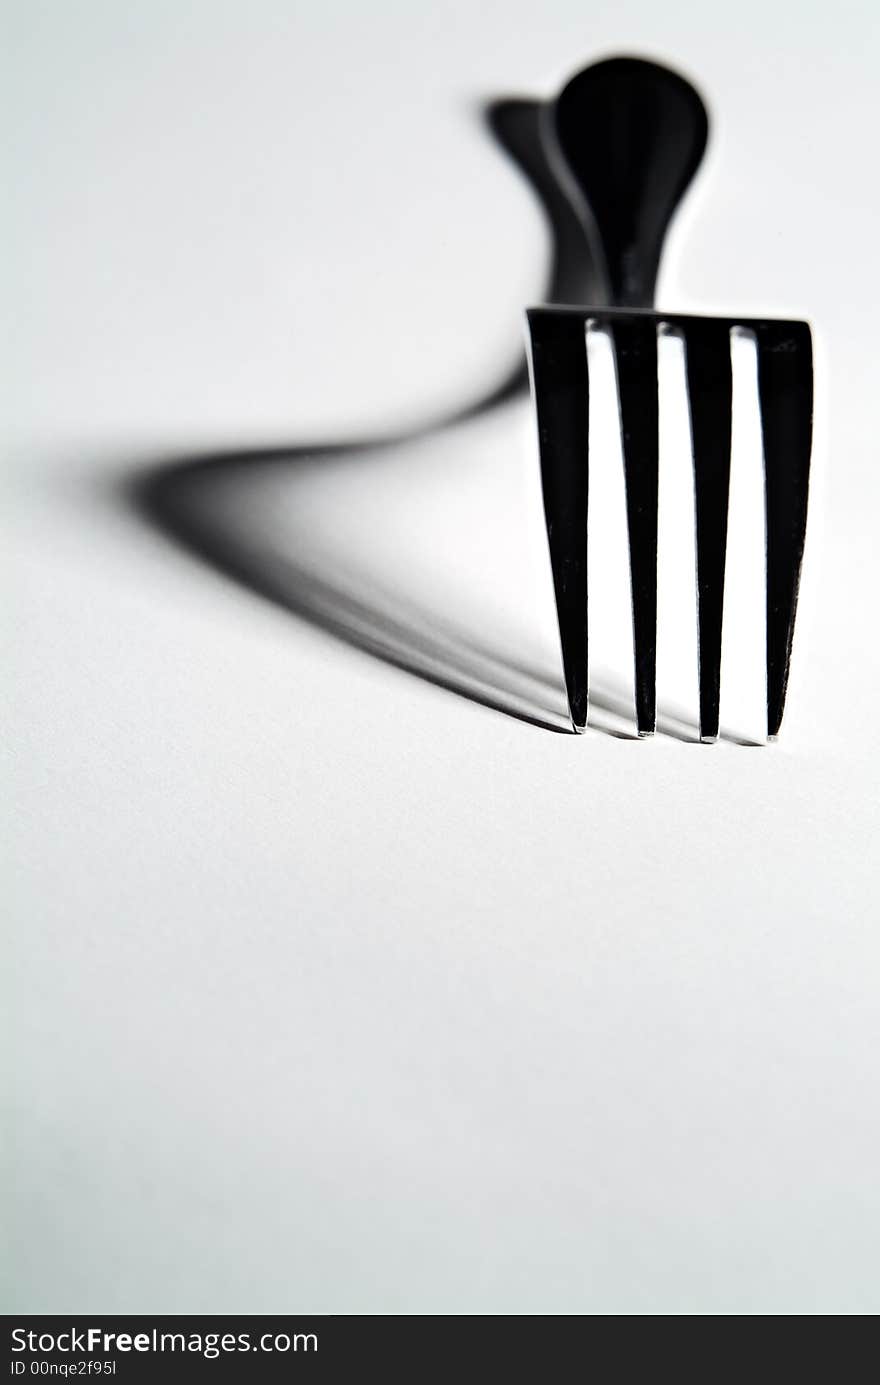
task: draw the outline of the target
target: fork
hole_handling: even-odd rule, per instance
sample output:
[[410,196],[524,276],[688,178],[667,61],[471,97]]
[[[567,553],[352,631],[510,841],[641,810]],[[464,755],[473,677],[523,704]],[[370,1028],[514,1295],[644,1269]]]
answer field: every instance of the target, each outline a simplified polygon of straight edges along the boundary
[[697,170],[707,143],[708,118],[701,98],[684,77],[640,58],[613,58],[592,66],[574,76],[548,110],[546,138],[559,179],[569,193],[604,272],[609,306],[530,308],[526,314],[530,380],[537,422],[543,500],[569,710],[576,730],[585,728],[589,702],[587,548],[589,472],[589,378],[586,344],[587,325],[607,329],[615,356],[629,543],[635,665],[635,702],[639,736],[652,735],[656,724],[658,454],[657,332],[675,332],[684,341],[695,497],[700,739],[717,740],[732,423],[731,332],[748,332],[756,343],[765,493],[767,728],[771,741],[779,732],[785,703],[806,526],[812,434],[813,386],[812,339],[807,322],[660,313],[652,307],[664,237],[677,206]]

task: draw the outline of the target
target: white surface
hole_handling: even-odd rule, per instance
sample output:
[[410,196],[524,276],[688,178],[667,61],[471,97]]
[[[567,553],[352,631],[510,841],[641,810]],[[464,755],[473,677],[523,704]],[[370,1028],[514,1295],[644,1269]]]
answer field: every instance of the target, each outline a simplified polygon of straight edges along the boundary
[[[873,276],[880,217],[863,156],[876,122],[876,6],[571,4],[137,3],[7,4],[6,374],[7,590],[9,880],[14,926],[6,1006],[12,1022],[7,1186],[14,1194],[6,1310],[826,1314],[878,1312],[878,1019],[876,621],[878,477]],[[622,48],[674,62],[702,83],[717,119],[708,170],[674,230],[660,296],[670,306],[806,313],[820,332],[831,399],[827,485],[815,495],[811,578],[783,737],[773,749],[551,734],[387,666],[225,579],[144,526],[121,502],[118,483],[167,454],[368,435],[435,417],[481,393],[517,355],[520,307],[540,294],[547,241],[529,190],[476,124],[475,102],[499,94],[549,95],[575,65]],[[242,518],[328,576],[365,515],[355,574],[455,625],[459,647],[481,631],[496,662],[516,644],[558,710],[558,670],[523,414],[514,409],[430,442],[420,463],[338,468],[292,490],[241,486]]]

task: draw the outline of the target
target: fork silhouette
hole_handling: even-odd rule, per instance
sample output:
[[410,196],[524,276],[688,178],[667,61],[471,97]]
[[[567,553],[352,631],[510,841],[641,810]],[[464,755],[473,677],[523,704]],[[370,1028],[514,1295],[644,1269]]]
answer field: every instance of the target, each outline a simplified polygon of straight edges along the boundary
[[765,481],[767,726],[769,739],[777,737],[784,710],[806,525],[812,433],[813,377],[811,331],[805,322],[660,313],[652,305],[663,242],[671,219],[703,156],[709,122],[701,97],[679,74],[644,60],[615,57],[577,73],[547,110],[546,137],[560,181],[568,190],[604,275],[609,306],[532,308],[526,314],[531,383],[537,420],[544,506],[569,708],[576,729],[585,727],[589,700],[587,549],[589,470],[589,380],[585,328],[592,323],[608,331],[615,356],[624,468],[632,595],[637,723],[640,736],[654,733],[656,717],[658,446],[657,332],[672,330],[684,339],[695,489],[700,718],[701,740],[717,739],[732,421],[731,331],[748,331],[756,341]]

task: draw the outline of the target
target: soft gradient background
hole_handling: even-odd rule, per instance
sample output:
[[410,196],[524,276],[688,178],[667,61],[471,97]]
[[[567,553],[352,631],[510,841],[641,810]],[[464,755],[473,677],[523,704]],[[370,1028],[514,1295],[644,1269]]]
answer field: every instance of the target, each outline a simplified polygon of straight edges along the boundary
[[[876,733],[878,528],[876,329],[878,8],[872,3],[462,3],[4,1],[4,476],[6,487],[6,887],[12,906],[5,1185],[12,1193],[6,1311],[705,1314],[866,1314],[880,1311],[880,1047]],[[660,292],[667,305],[809,315],[821,339],[828,464],[810,535],[813,574],[782,741],[773,749],[551,734],[391,668],[226,580],[140,521],[125,502],[123,484],[167,455],[372,435],[438,416],[488,389],[519,352],[521,307],[541,293],[549,240],[531,192],[479,126],[479,101],[508,93],[549,97],[575,66],[622,49],[673,62],[701,83],[716,119],[708,167],[674,230]],[[496,660],[518,642],[553,681],[555,650],[523,405],[385,467],[318,473],[299,491],[239,487],[242,521],[332,573],[356,544],[388,592],[486,639]]]

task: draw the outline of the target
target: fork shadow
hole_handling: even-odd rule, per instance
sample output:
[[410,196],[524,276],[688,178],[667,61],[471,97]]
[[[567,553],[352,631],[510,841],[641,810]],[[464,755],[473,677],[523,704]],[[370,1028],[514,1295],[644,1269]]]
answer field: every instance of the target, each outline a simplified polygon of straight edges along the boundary
[[[455,611],[420,605],[401,590],[378,589],[368,578],[347,574],[345,540],[334,536],[333,506],[325,507],[322,553],[291,552],[271,543],[248,509],[247,498],[258,478],[281,477],[287,494],[295,496],[297,482],[319,469],[329,477],[339,463],[357,460],[359,468],[494,411],[528,391],[527,369],[522,357],[490,391],[444,419],[400,435],[329,444],[294,444],[275,448],[183,456],[159,462],[122,483],[122,502],[138,517],[214,569],[342,641],[436,685],[543,728],[572,732],[561,672],[518,661],[455,621]],[[542,125],[544,102],[511,97],[489,103],[481,110],[485,128],[525,176],[542,205],[549,225],[551,254],[544,297],[550,302],[606,301],[607,295],[585,227],[559,187],[547,157]]]

